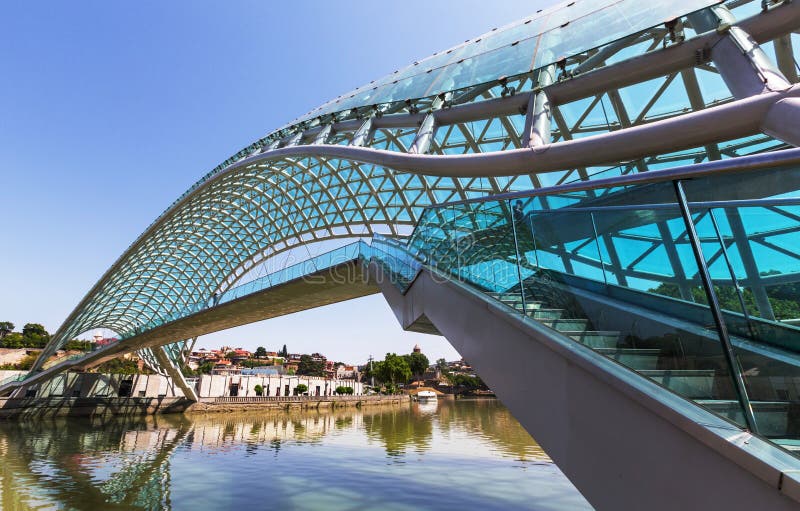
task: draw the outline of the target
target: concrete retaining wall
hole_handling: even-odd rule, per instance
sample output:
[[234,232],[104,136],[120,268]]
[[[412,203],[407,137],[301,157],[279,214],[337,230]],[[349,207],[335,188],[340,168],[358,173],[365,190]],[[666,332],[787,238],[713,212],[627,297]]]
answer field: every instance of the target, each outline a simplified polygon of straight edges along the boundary
[[93,397],[0,398],[0,420],[9,419],[27,420],[56,417],[92,417],[106,415],[141,415],[191,412],[192,413],[212,413],[270,409],[275,410],[304,410],[403,404],[411,401],[408,395],[391,396],[294,397],[286,398],[203,398],[198,404],[180,397],[145,398]]
[[258,409],[285,410],[302,410],[347,407],[355,407],[385,405],[396,405],[410,402],[410,397],[406,395],[382,396],[376,395],[368,396],[315,397],[273,398],[201,398],[200,402],[194,404],[185,411],[189,413],[209,413],[243,411]]
[[73,398],[55,397],[49,398],[0,398],[0,420],[9,419],[35,419],[57,417],[92,417],[104,415],[137,415],[175,413],[182,413],[193,403],[183,398],[170,397],[158,398],[80,397]]

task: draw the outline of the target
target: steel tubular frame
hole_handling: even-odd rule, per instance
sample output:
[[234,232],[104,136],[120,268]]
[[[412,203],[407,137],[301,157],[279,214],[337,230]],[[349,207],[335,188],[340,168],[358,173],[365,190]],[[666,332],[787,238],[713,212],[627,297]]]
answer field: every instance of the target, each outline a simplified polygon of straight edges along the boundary
[[[662,24],[597,48],[569,55],[565,61],[515,76],[506,77],[441,94],[383,105],[364,105],[302,121],[251,144],[204,177],[169,208],[115,262],[59,328],[36,365],[35,370],[67,340],[100,326],[128,336],[149,322],[158,321],[247,279],[262,263],[297,246],[346,237],[367,237],[380,232],[398,235],[413,228],[422,210],[432,204],[539,188],[579,178],[576,188],[593,186],[587,180],[611,166],[624,175],[635,170],[642,173],[658,165],[708,160],[786,147],[775,130],[762,134],[772,114],[782,120],[800,95],[796,85],[739,98],[704,99],[691,77],[695,72],[715,73],[726,64],[704,50],[730,37],[729,30],[713,30],[677,43]],[[800,27],[800,4],[787,2],[737,24],[735,34],[748,34],[759,44],[779,38]],[[644,108],[636,111],[625,98],[641,93],[644,82],[667,76],[662,88],[646,86],[649,96],[638,98]],[[682,83],[677,104],[665,110],[660,104],[666,91]],[[596,123],[599,108],[605,112],[605,122]],[[148,364],[159,365],[155,357],[147,355]],[[691,26],[690,20],[682,15],[680,23]]]

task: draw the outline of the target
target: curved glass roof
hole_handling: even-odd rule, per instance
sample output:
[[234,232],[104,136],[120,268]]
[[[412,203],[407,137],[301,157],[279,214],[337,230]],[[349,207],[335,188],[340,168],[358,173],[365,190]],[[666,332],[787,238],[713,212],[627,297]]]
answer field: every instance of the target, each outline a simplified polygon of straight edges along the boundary
[[296,122],[331,113],[365,105],[386,103],[430,96],[528,72],[556,62],[560,59],[592,49],[703,8],[720,3],[720,0],[675,0],[668,2],[650,2],[639,0],[574,0],[540,11],[533,16],[492,31],[416,62],[339,97],[298,118]]
[[[74,336],[102,326],[123,334],[137,333],[145,324],[162,321],[237,284],[256,265],[295,246],[334,239],[368,237],[376,233],[399,235],[412,229],[424,208],[433,204],[489,194],[554,185],[607,171],[622,174],[773,149],[776,141],[764,135],[691,148],[620,164],[565,169],[542,176],[534,173],[499,177],[441,177],[392,170],[389,165],[370,164],[328,155],[268,154],[268,148],[298,145],[355,145],[386,152],[409,153],[420,135],[420,119],[409,109],[397,108],[367,130],[364,111],[321,123],[310,122],[290,132],[275,133],[248,146],[204,176],[164,212],[122,255],[80,303],[54,337],[46,353]],[[667,2],[577,0],[557,6],[424,59],[320,107],[301,119],[383,102],[398,102],[485,83],[467,102],[499,99],[506,96],[497,78],[518,74],[517,91],[535,91],[536,77],[531,70],[571,55],[580,63],[599,52],[579,53],[622,39],[617,61],[675,43],[663,23],[720,2],[707,0],[682,0]],[[589,137],[703,109],[731,97],[710,61],[701,65],[659,76],[612,90],[593,91],[579,100],[552,106],[551,138],[554,142]],[[522,110],[484,111],[481,116],[437,125],[430,135],[428,155],[499,152],[524,147],[525,99]]]

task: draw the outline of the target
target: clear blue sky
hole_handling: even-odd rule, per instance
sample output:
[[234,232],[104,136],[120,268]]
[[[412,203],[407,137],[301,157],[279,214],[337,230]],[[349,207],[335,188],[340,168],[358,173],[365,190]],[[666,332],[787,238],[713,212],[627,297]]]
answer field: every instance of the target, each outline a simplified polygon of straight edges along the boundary
[[[13,321],[19,330],[25,322],[39,322],[53,332],[98,278],[146,226],[197,179],[240,148],[329,99],[423,57],[530,14],[554,1],[487,2],[474,0],[381,2],[371,1],[306,2],[228,1],[186,1],[178,2],[2,2],[0,8],[0,226],[4,242],[0,254],[0,321]],[[207,346],[229,343],[248,348],[263,345],[275,350],[286,342],[291,352],[320,351],[337,360],[361,362],[371,353],[381,358],[387,351],[408,352],[416,342],[430,358],[459,358],[444,338],[403,332],[379,295],[205,336],[199,344]]]

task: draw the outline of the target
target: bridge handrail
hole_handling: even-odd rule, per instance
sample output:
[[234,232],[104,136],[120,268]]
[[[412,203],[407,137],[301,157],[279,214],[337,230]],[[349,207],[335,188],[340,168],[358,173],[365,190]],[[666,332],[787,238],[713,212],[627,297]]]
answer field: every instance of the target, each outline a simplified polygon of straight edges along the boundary
[[155,318],[148,322],[137,326],[134,330],[120,333],[119,340],[126,339],[140,334],[169,322],[177,320],[208,308],[232,301],[247,295],[328,269],[345,262],[358,259],[360,254],[364,252],[368,246],[364,241],[359,240],[281,269],[264,276],[234,287],[227,290],[216,298],[212,297],[194,303],[184,307],[164,317]]
[[[596,342],[602,342],[607,330],[616,330],[621,339],[636,338],[641,327],[584,307],[587,292],[664,313],[664,308],[682,311],[677,320],[695,324],[691,334],[681,330],[672,335],[696,337],[697,345],[681,344],[686,369],[693,369],[692,356],[703,356],[720,364],[717,379],[730,379],[731,396],[720,399],[738,403],[738,423],[759,433],[754,405],[771,399],[750,397],[750,392],[766,395],[757,388],[748,390],[743,363],[759,366],[758,356],[773,361],[770,371],[781,377],[793,379],[800,360],[800,329],[793,323],[798,313],[787,302],[800,303],[800,273],[795,262],[800,258],[800,148],[779,152],[617,178],[440,204],[426,208],[404,247],[394,241],[371,246],[371,255],[390,271],[400,274],[394,283],[405,293],[411,284],[398,261],[417,259],[434,275],[467,283],[558,331],[594,327]],[[566,320],[560,330],[557,314],[573,314],[576,306],[588,319]],[[552,308],[558,308],[534,312],[543,303]],[[583,344],[583,337],[573,333],[573,340]],[[622,358],[613,346],[606,351]],[[773,313],[773,303],[783,311]]]
[[28,373],[20,373],[22,374],[13,375],[2,380],[0,380],[0,387],[4,386],[4,385],[17,382],[22,381],[27,377]]

